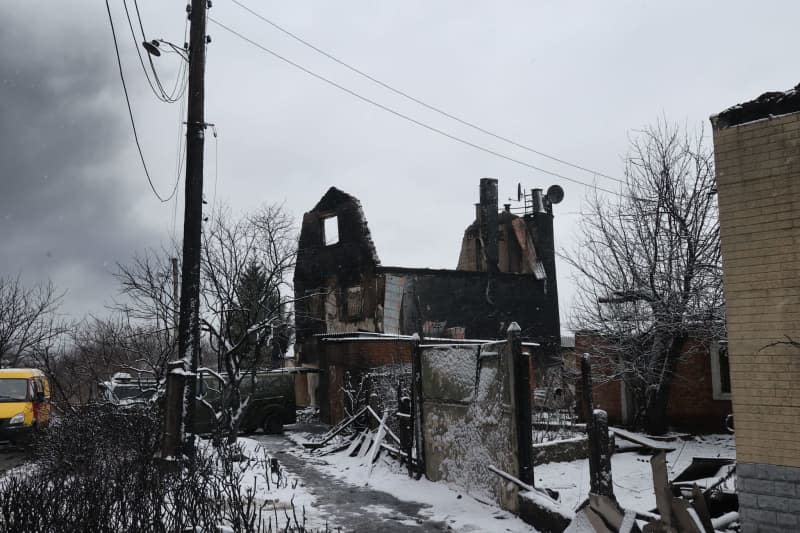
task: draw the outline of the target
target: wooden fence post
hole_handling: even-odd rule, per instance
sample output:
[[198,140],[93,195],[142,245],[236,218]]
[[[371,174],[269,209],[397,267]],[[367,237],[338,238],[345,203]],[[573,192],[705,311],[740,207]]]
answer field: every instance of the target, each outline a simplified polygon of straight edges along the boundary
[[426,474],[424,437],[424,428],[423,424],[424,420],[423,405],[421,355],[421,340],[419,335],[415,334],[416,338],[412,350],[412,411],[413,423],[412,421],[413,435],[417,453],[418,479],[424,474]]
[[594,435],[589,438],[590,447],[594,441],[594,445],[590,450],[590,458],[592,458],[597,466],[594,472],[591,471],[591,459],[590,462],[590,475],[591,483],[590,492],[600,495],[614,498],[611,465],[611,459],[612,451],[610,448],[610,441],[608,429],[608,416],[606,412],[602,410],[593,410],[592,417],[593,421],[591,431]]
[[180,459],[180,447],[182,443],[183,431],[181,425],[183,418],[182,413],[185,382],[186,378],[182,361],[173,361],[168,363],[166,376],[167,382],[165,403],[164,424],[162,431],[160,458],[167,461]]
[[529,359],[522,351],[521,338],[521,328],[516,322],[512,322],[507,331],[507,341],[511,356],[513,387],[513,396],[515,420],[517,433],[518,476],[521,481],[534,486],[533,463],[531,393]]

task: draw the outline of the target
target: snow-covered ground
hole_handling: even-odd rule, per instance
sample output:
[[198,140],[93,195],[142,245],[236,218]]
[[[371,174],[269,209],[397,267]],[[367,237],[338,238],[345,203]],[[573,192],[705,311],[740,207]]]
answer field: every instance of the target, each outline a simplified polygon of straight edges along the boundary
[[[347,486],[359,487],[388,494],[401,501],[421,504],[419,510],[409,513],[385,503],[363,503],[363,512],[394,524],[425,530],[425,523],[444,523],[454,531],[473,532],[532,532],[534,528],[490,502],[483,502],[468,494],[461,488],[444,483],[410,479],[405,468],[389,458],[380,458],[370,472],[368,458],[351,457],[344,451],[323,455],[306,450],[277,437],[283,444],[278,446],[279,454],[289,453],[297,458],[294,467],[341,481],[340,490],[346,491]],[[252,478],[259,502],[267,501],[269,510],[274,505],[280,515],[282,508],[291,512],[292,498],[298,514],[303,507],[308,520],[307,527],[317,528],[340,526],[330,512],[330,503],[318,502],[314,495],[319,489],[283,464],[282,470],[288,481],[278,488],[273,485],[268,489],[264,480],[267,473],[260,465],[247,475]],[[611,460],[615,494],[623,507],[644,512],[654,509],[655,505],[649,455],[630,450],[616,452]],[[534,471],[537,487],[558,490],[562,508],[573,510],[587,497],[589,480],[588,460],[537,465]],[[708,435],[670,442],[677,449],[667,454],[668,468],[671,479],[690,464],[693,457],[712,457],[735,458],[735,443],[731,435]],[[271,441],[260,437],[259,441],[242,438],[241,442],[247,455],[256,456],[270,451]],[[303,434],[287,434],[295,444],[304,440]],[[617,443],[625,447],[626,442],[618,438]]]
[[430,520],[444,522],[455,531],[474,532],[531,532],[535,529],[510,513],[504,511],[493,505],[479,501],[469,495],[465,491],[442,482],[435,483],[425,479],[415,480],[409,478],[406,469],[399,466],[396,462],[384,459],[379,459],[370,475],[367,458],[349,457],[344,451],[323,457],[328,464],[320,467],[327,474],[341,479],[353,485],[366,486],[391,494],[401,500],[417,502],[431,506],[421,510]]
[[[619,451],[612,456],[612,476],[615,494],[622,507],[639,511],[649,511],[655,508],[655,500],[650,462],[650,455],[644,455],[634,451]],[[559,492],[562,505],[573,510],[587,498],[589,486],[589,474],[588,459],[569,462],[550,463],[534,467],[534,476],[538,487],[554,489]],[[693,457],[710,457],[735,458],[735,443],[732,435],[707,435],[694,437],[687,441],[679,440],[669,443],[677,448],[667,454],[668,471],[671,478],[677,475],[690,464]],[[617,443],[622,445],[626,442],[617,437]]]
[[288,518],[293,526],[296,518],[300,524],[311,530],[324,530],[326,524],[325,519],[314,512],[315,497],[307,491],[303,482],[293,473],[281,467],[279,476],[277,472],[271,471],[265,458],[269,457],[269,450],[265,449],[259,442],[253,439],[240,437],[237,442],[241,445],[242,453],[253,461],[242,462],[244,474],[240,490],[244,495],[249,491],[255,491],[255,504],[260,506],[266,503],[264,510],[266,520],[271,516],[274,524],[276,513],[280,526],[285,525]]

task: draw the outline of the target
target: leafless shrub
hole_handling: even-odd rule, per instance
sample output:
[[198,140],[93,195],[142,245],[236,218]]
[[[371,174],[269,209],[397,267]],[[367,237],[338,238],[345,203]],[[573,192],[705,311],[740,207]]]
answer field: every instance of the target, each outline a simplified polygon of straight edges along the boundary
[[[68,413],[36,442],[33,452],[37,460],[30,472],[8,475],[0,481],[0,530],[20,532],[115,532],[160,533],[179,531],[219,531],[221,525],[241,533],[264,533],[274,531],[307,532],[304,510],[297,510],[269,513],[265,503],[258,503],[254,490],[240,491],[249,467],[260,461],[268,474],[273,463],[265,453],[261,457],[246,458],[237,446],[223,447],[215,453],[198,454],[195,459],[167,468],[155,458],[158,442],[158,418],[155,406],[140,406],[123,409],[112,405],[91,405]],[[279,474],[272,478],[285,485],[285,477]]]
[[0,367],[15,367],[26,363],[34,354],[50,349],[67,329],[67,325],[55,315],[64,294],[58,292],[52,282],[25,287],[19,276],[15,278],[9,277],[0,277]]
[[537,386],[533,392],[533,443],[541,443],[578,436],[585,432],[576,424],[575,407],[575,374],[568,369],[561,366],[556,366],[544,369],[537,373]]

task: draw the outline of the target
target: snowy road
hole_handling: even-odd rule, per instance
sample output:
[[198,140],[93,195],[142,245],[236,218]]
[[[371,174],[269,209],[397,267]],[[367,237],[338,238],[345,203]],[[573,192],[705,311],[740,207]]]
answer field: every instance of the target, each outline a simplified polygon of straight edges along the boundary
[[365,458],[351,457],[344,451],[323,456],[310,453],[296,443],[328,428],[308,424],[289,426],[287,435],[273,436],[253,435],[253,444],[263,446],[272,457],[277,458],[292,478],[301,480],[300,494],[309,504],[309,513],[313,518],[313,527],[325,526],[325,520],[334,531],[339,527],[344,532],[433,532],[450,531],[464,533],[532,533],[535,529],[510,513],[473,497],[458,487],[432,482],[426,479],[414,480],[408,477],[404,468],[385,458],[379,459],[370,473]]
[[258,435],[253,438],[261,443],[273,457],[277,458],[287,470],[303,480],[306,490],[315,497],[314,509],[316,513],[326,516],[334,526],[339,527],[346,532],[372,532],[379,531],[383,533],[452,531],[446,524],[428,519],[420,511],[429,506],[419,503],[403,501],[387,493],[364,487],[349,484],[324,473],[317,466],[318,460],[301,457],[296,445],[283,436]]

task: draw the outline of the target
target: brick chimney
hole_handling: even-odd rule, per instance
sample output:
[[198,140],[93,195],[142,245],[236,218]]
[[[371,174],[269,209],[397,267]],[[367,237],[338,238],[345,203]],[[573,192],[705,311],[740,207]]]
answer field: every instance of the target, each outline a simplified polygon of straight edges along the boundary
[[491,178],[482,178],[480,181],[480,210],[481,214],[479,221],[480,237],[484,248],[487,265],[487,271],[493,273],[498,272],[498,260],[499,256],[498,243],[498,180]]

